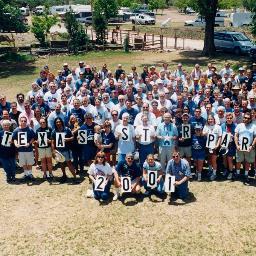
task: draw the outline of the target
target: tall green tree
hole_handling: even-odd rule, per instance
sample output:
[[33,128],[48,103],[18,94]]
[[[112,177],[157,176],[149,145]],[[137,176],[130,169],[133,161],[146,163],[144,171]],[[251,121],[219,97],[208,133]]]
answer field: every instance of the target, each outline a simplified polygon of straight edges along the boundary
[[223,8],[228,8],[237,7],[241,4],[240,0],[234,1],[236,0],[176,0],[175,5],[180,8],[191,7],[203,17],[205,18],[206,25],[205,28],[204,46],[203,51],[203,55],[208,56],[214,56],[216,51],[214,43],[214,35],[215,17],[218,9]]
[[251,29],[252,33],[254,36],[255,38],[256,36],[256,6],[252,9],[253,15],[252,24]]
[[47,41],[47,36],[50,31],[50,29],[53,25],[57,24],[58,20],[59,20],[57,16],[52,16],[45,14],[42,16],[33,16],[32,21],[32,25],[31,30],[34,34],[37,39],[40,43],[40,45],[45,46],[48,44]]
[[109,19],[113,17],[116,17],[118,13],[118,5],[116,0],[94,0],[93,3],[93,26],[96,32],[97,42],[98,43],[104,43],[105,37],[105,33]]
[[76,20],[75,15],[72,11],[65,13],[65,26],[68,32],[70,40],[69,42],[69,46],[70,50],[76,53],[84,46],[88,44],[89,40],[81,23],[80,23]]
[[24,23],[23,18],[19,9],[16,3],[17,2],[12,1],[0,0],[0,31],[13,31],[21,33],[29,31],[29,27]]

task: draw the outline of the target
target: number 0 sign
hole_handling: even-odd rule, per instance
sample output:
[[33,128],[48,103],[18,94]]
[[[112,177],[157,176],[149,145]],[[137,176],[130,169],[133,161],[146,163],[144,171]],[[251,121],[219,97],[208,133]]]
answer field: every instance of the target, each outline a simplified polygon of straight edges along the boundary
[[121,177],[121,181],[122,193],[132,192],[131,191],[131,178],[129,177]]
[[151,188],[155,188],[157,185],[157,171],[149,171],[148,174],[147,186]]
[[171,192],[175,192],[175,185],[174,187],[175,180],[175,176],[173,176],[169,174],[167,174],[165,178],[165,192],[169,193]]

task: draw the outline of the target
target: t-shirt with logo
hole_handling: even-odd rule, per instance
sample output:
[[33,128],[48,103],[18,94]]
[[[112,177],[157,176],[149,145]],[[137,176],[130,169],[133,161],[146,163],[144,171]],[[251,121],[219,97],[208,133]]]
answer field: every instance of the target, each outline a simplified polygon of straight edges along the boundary
[[126,161],[122,161],[117,164],[116,169],[118,173],[119,176],[126,177],[131,177],[131,180],[133,180],[142,175],[142,172],[140,166],[135,162],[131,163],[133,164],[129,166],[127,162]]

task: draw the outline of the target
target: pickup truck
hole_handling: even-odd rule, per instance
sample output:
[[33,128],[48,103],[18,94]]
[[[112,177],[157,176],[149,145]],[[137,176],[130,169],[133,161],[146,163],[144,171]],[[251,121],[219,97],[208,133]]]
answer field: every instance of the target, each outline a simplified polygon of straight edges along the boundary
[[[191,20],[185,21],[185,24],[183,25],[188,26],[205,27],[205,25],[206,23],[204,18],[199,16],[195,20]],[[218,26],[224,26],[224,17],[215,17],[215,24],[216,28]]]
[[155,19],[149,16],[150,15],[141,14],[137,14],[135,15],[130,17],[130,21],[133,23],[131,24],[149,25],[155,25]]

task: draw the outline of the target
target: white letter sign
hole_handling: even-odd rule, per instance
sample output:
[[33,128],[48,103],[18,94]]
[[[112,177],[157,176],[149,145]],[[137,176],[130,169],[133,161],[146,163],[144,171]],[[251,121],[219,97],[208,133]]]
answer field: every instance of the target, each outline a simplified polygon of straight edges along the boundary
[[87,130],[78,130],[78,135],[77,140],[78,138],[78,144],[87,144]]
[[157,171],[150,170],[149,172],[148,170],[148,173],[147,186],[151,188],[155,188],[157,185]]
[[27,132],[18,132],[18,138],[17,142],[18,140],[18,145],[22,146],[26,146],[27,144]]
[[221,145],[222,148],[228,148],[228,146],[231,140],[231,133],[229,133],[223,132],[222,136]]
[[121,130],[121,140],[126,141],[130,141],[130,134],[129,127],[127,126],[123,126]]
[[125,177],[121,177],[121,187],[122,193],[131,192],[131,178],[127,176]]
[[175,180],[175,176],[169,175],[171,174],[166,174],[164,186],[165,186],[165,192],[169,193],[171,192],[175,192],[175,185],[174,187]]
[[191,137],[191,128],[190,124],[182,124],[182,138],[185,139],[190,139]]
[[249,142],[249,138],[245,137],[242,137],[241,140],[242,144],[241,142],[241,148],[240,146],[241,150],[242,151],[248,151],[249,149],[250,143]]
[[1,145],[6,146],[4,147],[9,147],[11,146],[12,136],[12,132],[5,131],[3,136]]
[[57,131],[56,136],[56,147],[60,148],[64,148],[65,146],[65,133],[58,133]]
[[38,146],[39,148],[43,147],[47,147],[48,143],[47,138],[47,132],[38,132]]
[[97,176],[97,178],[94,185],[95,185],[94,189],[97,191],[104,191],[106,183],[106,177],[102,176]]
[[217,135],[216,134],[212,134],[210,132],[207,136],[207,140],[206,147],[210,149],[214,149],[216,146],[217,139]]
[[150,135],[150,129],[143,128],[142,131],[141,142],[144,143],[150,143],[151,142]]

